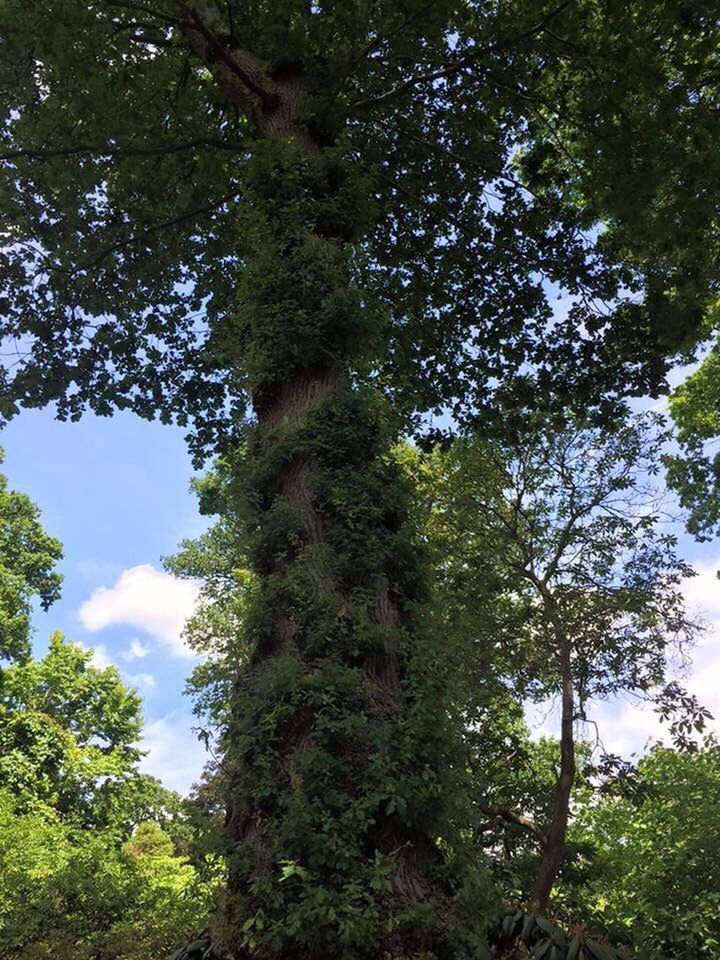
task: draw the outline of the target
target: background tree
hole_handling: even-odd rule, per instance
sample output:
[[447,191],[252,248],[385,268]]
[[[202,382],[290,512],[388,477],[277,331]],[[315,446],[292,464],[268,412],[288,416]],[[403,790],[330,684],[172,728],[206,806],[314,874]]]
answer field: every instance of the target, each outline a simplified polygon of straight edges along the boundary
[[718,858],[718,836],[714,826],[720,788],[720,750],[711,738],[698,753],[679,752],[658,745],[639,762],[631,789],[607,791],[601,802],[581,806],[571,829],[572,838],[587,845],[590,851],[588,876],[580,888],[580,908],[587,918],[611,930],[614,936],[632,944],[641,960],[670,957],[679,960],[715,956],[720,942],[720,918]]
[[625,693],[652,696],[662,689],[671,700],[674,687],[663,687],[669,665],[698,629],[685,613],[680,581],[693,572],[676,554],[676,539],[666,531],[657,475],[664,438],[657,417],[640,417],[610,431],[574,426],[554,430],[545,424],[530,433],[498,441],[456,441],[447,451],[435,454],[430,484],[434,500],[430,524],[444,551],[439,589],[449,631],[461,630],[460,653],[479,657],[479,668],[469,668],[480,696],[465,684],[469,704],[486,702],[485,717],[475,714],[476,742],[483,741],[483,728],[493,726],[492,710],[502,702],[482,678],[497,675],[496,688],[508,684],[517,698],[560,698],[560,751],[552,808],[539,822],[528,816],[526,807],[511,809],[486,801],[486,812],[513,822],[539,840],[542,853],[530,906],[543,913],[563,858],[572,791],[576,776],[576,724],[588,721],[591,703]]
[[194,701],[194,711],[208,737],[219,742],[226,733],[229,724],[233,682],[237,674],[238,664],[246,662],[251,653],[244,627],[245,621],[251,610],[257,582],[249,568],[246,537],[242,523],[242,501],[239,497],[231,458],[217,458],[211,470],[191,483],[202,514],[213,518],[210,527],[197,538],[182,541],[176,554],[164,558],[164,568],[175,576],[201,583],[197,608],[184,627],[184,641],[202,660],[193,670],[187,682],[186,691]]
[[[372,4],[174,0],[168,4],[53,0],[40,6],[4,0],[0,90],[6,109],[0,140],[6,176],[2,201],[3,331],[22,345],[23,357],[4,377],[3,411],[57,401],[61,417],[125,406],[145,416],[193,422],[196,451],[235,439],[247,404],[252,408],[235,472],[242,477],[247,552],[258,587],[245,623],[251,656],[235,680],[225,773],[231,879],[224,936],[229,954],[274,957],[470,955],[479,949],[483,896],[472,898],[435,838],[448,827],[450,755],[441,646],[421,612],[429,590],[408,513],[411,493],[389,450],[415,411],[450,405],[459,418],[502,407],[514,413],[540,392],[551,405],[609,409],[629,391],[659,390],[670,358],[696,341],[716,273],[717,216],[716,95],[717,22],[714,13],[689,2],[624,4],[400,2]],[[571,311],[552,318],[547,284],[570,293]]]
[[720,433],[720,340],[717,336],[717,330],[720,325],[720,303],[715,302],[707,320],[708,329],[715,333],[715,341],[698,368],[683,381],[670,397],[670,410],[676,425],[680,451],[666,457],[669,480],[678,492],[681,502],[689,511],[688,530],[700,540],[710,539],[720,528],[720,455],[717,444]]
[[0,946],[3,956],[26,960],[161,960],[178,944],[202,930],[212,905],[213,893],[222,874],[217,868],[214,876],[201,878],[186,857],[177,851],[171,838],[153,821],[144,821],[123,845],[112,828],[81,828],[58,817],[48,808],[24,812],[17,807],[16,799],[3,788],[0,792]]
[[108,960],[158,960],[205,926],[214,895],[224,876],[223,866],[205,843],[206,817],[198,804],[189,805],[150,776],[139,774],[141,720],[139,695],[124,686],[114,666],[101,670],[89,665],[92,654],[54,635],[45,658],[12,665],[5,672],[0,709],[0,954],[20,960]]
[[[38,598],[44,610],[59,597],[62,578],[54,569],[62,556],[62,548],[59,542],[47,534],[40,524],[38,509],[27,496],[8,489],[6,477],[0,473],[0,660],[23,660],[29,656],[31,647],[30,619],[33,599]],[[0,448],[0,464],[5,457]]]
[[116,668],[97,669],[90,665],[92,654],[67,641],[57,632],[51,639],[48,652],[42,660],[13,665],[5,671],[0,709],[0,784],[14,795],[21,809],[49,806],[63,816],[83,823],[92,823],[96,816],[94,807],[98,794],[107,794],[135,768],[141,755],[138,745],[141,727],[140,697],[123,685]]

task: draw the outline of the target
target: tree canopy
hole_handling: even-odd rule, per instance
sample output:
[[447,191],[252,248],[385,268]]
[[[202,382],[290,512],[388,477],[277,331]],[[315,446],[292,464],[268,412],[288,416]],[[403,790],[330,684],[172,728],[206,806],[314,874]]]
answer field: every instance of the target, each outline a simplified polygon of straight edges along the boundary
[[610,792],[599,804],[583,808],[573,829],[575,839],[584,839],[593,853],[590,870],[582,892],[582,908],[616,934],[631,940],[640,958],[671,957],[675,960],[714,956],[720,939],[717,834],[712,825],[718,800],[718,745],[711,737],[698,753],[682,753],[658,746],[640,761],[631,790]]
[[[688,529],[700,540],[710,539],[718,531],[720,520],[720,455],[717,450],[717,442],[720,435],[720,343],[716,340],[698,368],[683,381],[670,397],[670,409],[676,425],[680,451],[666,456],[669,480],[678,492],[681,502],[690,511]],[[712,313],[715,329],[718,321],[717,302]]]
[[48,806],[80,820],[93,820],[93,809],[97,793],[107,792],[135,766],[140,756],[137,743],[141,727],[139,695],[124,686],[115,667],[99,670],[89,665],[93,654],[65,640],[59,633],[51,638],[48,652],[42,660],[13,665],[4,672],[0,708],[0,785],[14,794],[20,806],[32,809],[38,806]]
[[[16,341],[2,409],[57,401],[61,416],[77,416],[86,404],[101,414],[128,405],[143,415],[197,419],[200,441],[213,446],[243,408],[260,356],[246,352],[238,290],[259,225],[251,211],[250,182],[268,171],[267,143],[275,134],[313,142],[341,170],[349,163],[356,173],[337,200],[353,250],[352,269],[369,313],[381,315],[382,336],[362,351],[407,411],[451,404],[458,414],[487,410],[493,382],[512,386],[515,404],[528,402],[536,387],[577,405],[599,401],[599,381],[619,393],[659,390],[669,359],[703,335],[702,319],[717,280],[716,231],[717,24],[710,8],[687,0],[633,3],[447,2],[222,4],[201,0],[158,5],[107,0],[84,4],[60,0],[40,6],[4,0],[0,84],[6,111],[0,141],[7,186],[3,198],[4,333]],[[295,347],[326,335],[293,312]],[[569,298],[570,309],[553,318],[547,285]],[[265,292],[282,303],[282,290]]]

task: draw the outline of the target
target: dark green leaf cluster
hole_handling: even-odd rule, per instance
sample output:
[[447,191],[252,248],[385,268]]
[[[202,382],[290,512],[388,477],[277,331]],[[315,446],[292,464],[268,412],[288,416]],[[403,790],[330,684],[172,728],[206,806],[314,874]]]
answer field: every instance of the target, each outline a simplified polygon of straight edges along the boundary
[[[662,386],[669,358],[704,336],[700,321],[716,280],[716,171],[708,145],[717,140],[716,25],[700,5],[676,0],[672,4],[548,5],[532,0],[506,4],[453,3],[283,4],[197,3],[132,7],[107,0],[82,6],[63,0],[34,5],[6,0],[0,64],[0,90],[6,109],[0,145],[6,175],[2,201],[3,333],[15,340],[2,399],[4,414],[55,401],[61,416],[76,418],[86,405],[102,415],[126,406],[143,416],[195,422],[197,447],[214,449],[245,411],[247,375],[260,360],[234,333],[242,323],[236,292],[245,283],[263,283],[281,324],[284,297],[258,257],[248,273],[248,246],[259,237],[248,197],[258,176],[275,189],[263,159],[270,148],[259,115],[277,110],[273,94],[233,96],[191,46],[185,23],[198,15],[216,31],[215,43],[227,51],[241,50],[264,65],[268,86],[299,78],[298,125],[304,136],[357,168],[351,191],[331,182],[334,227],[349,241],[364,300],[381,304],[388,320],[372,357],[384,384],[407,414],[450,404],[458,416],[493,415],[492,395],[515,412],[529,406],[538,390],[577,410]],[[315,318],[296,312],[285,344],[319,336]],[[338,291],[330,304],[340,337],[350,337],[343,302],[352,293]],[[553,317],[548,289],[569,298],[570,310]]]
[[[593,934],[583,927],[567,934],[554,923],[541,915],[529,914],[521,909],[510,908],[498,917],[497,925],[490,931],[490,942],[496,947],[496,955],[503,958],[527,957],[531,960],[626,960],[628,953],[617,949],[598,933]],[[514,952],[516,947],[525,948],[523,953]]]

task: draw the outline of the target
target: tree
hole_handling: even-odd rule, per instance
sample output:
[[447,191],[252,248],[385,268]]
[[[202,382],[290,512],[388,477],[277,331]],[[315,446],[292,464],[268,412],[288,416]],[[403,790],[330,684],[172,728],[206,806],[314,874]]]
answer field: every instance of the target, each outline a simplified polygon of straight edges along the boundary
[[112,829],[85,829],[63,822],[49,810],[19,811],[15,799],[4,788],[0,791],[0,953],[16,960],[84,960],[163,960],[177,943],[203,928],[219,876],[201,881],[189,861],[174,850],[171,838],[154,822],[143,822],[123,846]]
[[[580,4],[440,2],[347,3],[96,0],[85,4],[55,0],[40,6],[5,0],[0,89],[6,108],[0,143],[6,174],[2,205],[5,333],[23,346],[19,364],[5,372],[4,414],[54,401],[62,417],[129,407],[144,416],[193,422],[195,451],[239,440],[247,552],[258,586],[244,629],[252,656],[236,677],[225,767],[230,874],[224,941],[230,954],[269,957],[468,955],[478,949],[484,911],[454,903],[463,885],[436,842],[451,794],[441,643],[425,625],[426,567],[407,519],[410,490],[388,451],[415,411],[450,404],[459,417],[497,408],[519,411],[540,390],[550,406],[585,405],[608,411],[627,391],[659,390],[670,358],[696,341],[714,278],[717,178],[715,90],[717,20],[694,3]],[[574,301],[567,318],[552,319],[543,280],[569,292]]]
[[[715,342],[696,371],[686,378],[673,392],[670,398],[670,410],[677,427],[677,437],[682,451],[666,456],[669,482],[677,489],[682,505],[689,510],[688,530],[700,540],[708,539],[718,531],[720,523],[720,455],[717,450],[717,441],[720,434],[720,339],[716,337]],[[716,302],[710,312],[709,328],[716,331],[720,322],[720,303]]]
[[[510,821],[533,835],[543,849],[530,907],[544,913],[564,855],[571,796],[577,773],[575,725],[587,721],[592,702],[625,693],[651,697],[661,694],[666,708],[684,695],[678,685],[664,685],[670,657],[691,641],[698,628],[685,613],[680,581],[693,572],[676,554],[676,538],[663,528],[663,503],[655,480],[665,437],[659,419],[648,415],[607,431],[573,425],[553,429],[544,424],[533,432],[499,441],[456,441],[447,452],[437,454],[431,472],[434,500],[431,528],[444,549],[440,589],[449,628],[465,635],[465,658],[475,647],[481,666],[470,673],[480,688],[477,695],[467,688],[468,703],[498,702],[481,679],[496,673],[501,690],[510,677],[516,697],[560,698],[560,753],[552,805],[542,822],[491,801],[479,804],[487,814]],[[476,741],[483,743],[487,718],[475,713]]]
[[720,794],[720,749],[711,738],[698,753],[687,753],[656,746],[640,761],[631,791],[610,791],[600,802],[581,807],[572,829],[573,838],[583,840],[591,849],[589,877],[581,892],[581,906],[586,915],[612,930],[616,937],[632,944],[641,960],[669,957],[678,960],[716,956],[720,939],[718,891],[718,836],[714,826]]
[[92,654],[67,641],[57,632],[51,638],[48,652],[42,660],[11,665],[5,672],[0,700],[0,785],[14,796],[19,809],[53,809],[63,818],[88,826],[102,822],[101,808],[134,770],[141,755],[137,744],[141,729],[140,697],[124,686],[115,667],[98,669],[90,665]]
[[[59,542],[47,534],[40,524],[38,509],[27,496],[8,489],[6,477],[0,473],[0,660],[23,660],[29,656],[31,635],[30,620],[32,599],[38,597],[44,610],[59,597],[62,578],[55,570],[56,563],[62,558],[62,548]],[[5,457],[0,448],[0,464]]]
[[202,930],[223,872],[217,858],[203,849],[202,816],[152,777],[139,774],[140,698],[124,686],[115,668],[98,669],[90,665],[92,654],[54,634],[45,658],[13,664],[5,671],[0,706],[0,954],[22,960],[49,958],[140,960],[165,957],[177,943]]

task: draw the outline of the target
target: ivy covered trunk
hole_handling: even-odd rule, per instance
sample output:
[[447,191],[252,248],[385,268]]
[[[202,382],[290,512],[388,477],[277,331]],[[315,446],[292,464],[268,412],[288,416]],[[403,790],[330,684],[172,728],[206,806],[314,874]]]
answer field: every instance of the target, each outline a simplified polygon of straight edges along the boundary
[[339,148],[323,148],[303,136],[281,136],[276,130],[256,152],[247,180],[242,229],[245,266],[234,325],[223,348],[231,355],[235,343],[253,396],[256,421],[247,438],[240,485],[245,493],[249,552],[259,587],[247,626],[252,657],[237,679],[226,760],[227,828],[230,886],[219,936],[233,956],[300,958],[458,957],[462,938],[436,833],[446,799],[442,770],[447,743],[442,673],[433,649],[438,640],[423,622],[426,571],[409,519],[409,487],[391,453],[399,428],[382,395],[356,374],[371,361],[384,321],[353,282],[353,246],[368,223],[369,188]]

